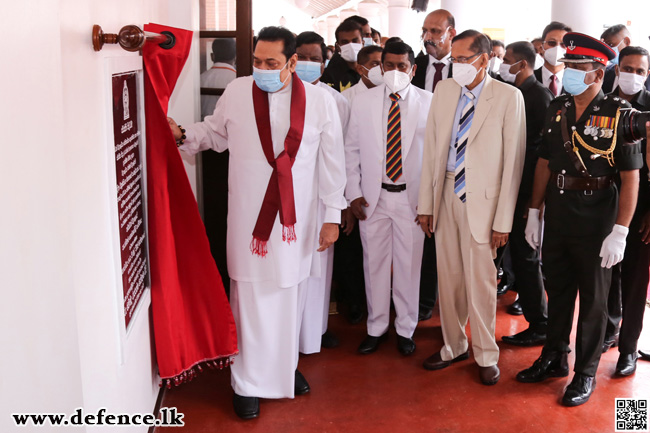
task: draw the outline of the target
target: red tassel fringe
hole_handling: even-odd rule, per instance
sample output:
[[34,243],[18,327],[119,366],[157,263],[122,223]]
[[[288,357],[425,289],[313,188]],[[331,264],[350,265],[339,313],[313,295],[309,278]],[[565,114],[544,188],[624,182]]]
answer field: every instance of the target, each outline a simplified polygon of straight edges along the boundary
[[[175,386],[179,386],[184,383],[191,381],[200,373],[204,371],[200,364],[196,364],[196,365],[173,377],[169,378],[163,378],[160,383],[159,388],[164,386],[168,389],[172,389],[172,384]],[[217,368],[221,370],[225,367],[228,367],[234,364],[234,358],[227,357],[216,360],[212,360],[204,361],[203,364],[210,369],[214,369]]]
[[295,242],[297,239],[294,225],[290,225],[292,226],[283,226],[282,235],[282,240],[285,241],[290,244],[291,242]]
[[267,247],[267,242],[260,239],[254,236],[250,246],[251,252],[255,255],[262,257],[266,256],[268,252]]

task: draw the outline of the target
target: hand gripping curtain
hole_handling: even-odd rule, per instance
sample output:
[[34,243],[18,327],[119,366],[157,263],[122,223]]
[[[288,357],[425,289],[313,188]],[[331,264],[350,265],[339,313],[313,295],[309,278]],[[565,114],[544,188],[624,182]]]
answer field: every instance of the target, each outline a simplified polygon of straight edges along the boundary
[[192,379],[204,366],[222,368],[232,363],[232,357],[238,353],[236,328],[220,275],[210,251],[207,235],[180,156],[166,118],[169,99],[190,51],[193,32],[149,23],[144,29],[151,32],[169,31],[176,37],[176,44],[170,49],[165,49],[154,43],[146,43],[142,51],[144,63],[147,154],[148,221],[150,247],[151,288],[155,344],[160,376],[169,388]]

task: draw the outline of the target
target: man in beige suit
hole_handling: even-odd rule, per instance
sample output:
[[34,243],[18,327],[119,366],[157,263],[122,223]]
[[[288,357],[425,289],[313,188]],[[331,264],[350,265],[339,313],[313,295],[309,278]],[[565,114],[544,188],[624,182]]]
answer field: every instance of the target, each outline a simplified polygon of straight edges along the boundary
[[432,371],[469,358],[468,343],[465,328],[469,317],[472,333],[472,344],[481,382],[489,386],[498,382],[500,374],[497,364],[499,352],[495,339],[496,301],[496,274],[493,261],[497,248],[506,244],[512,224],[525,155],[525,111],[523,97],[518,89],[492,79],[486,72],[491,45],[487,37],[478,31],[468,30],[453,38],[450,60],[453,64],[453,78],[440,82],[434,94],[427,124],[418,208],[420,225],[429,237],[435,231],[439,280],[441,321],[444,343],[442,349],[424,361],[424,367]]

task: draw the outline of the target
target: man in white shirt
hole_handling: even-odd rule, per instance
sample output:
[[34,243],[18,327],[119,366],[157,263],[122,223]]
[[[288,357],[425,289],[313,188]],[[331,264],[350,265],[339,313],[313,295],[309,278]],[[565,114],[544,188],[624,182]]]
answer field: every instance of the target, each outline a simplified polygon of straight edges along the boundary
[[381,69],[381,55],[383,50],[381,46],[374,45],[363,47],[358,53],[356,69],[357,73],[361,76],[361,80],[356,84],[340,93],[349,101],[350,105],[355,95],[378,85],[383,84],[383,73]]
[[451,77],[451,64],[449,60],[451,49],[451,42],[456,33],[454,16],[448,11],[443,9],[438,9],[428,14],[425,18],[422,28],[422,33],[421,38],[427,55],[421,55],[416,59],[417,71],[412,84],[417,87],[433,92],[439,81]]
[[[343,195],[345,184],[344,154],[340,145],[342,134],[338,113],[333,100],[317,87],[305,84],[293,74],[296,65],[295,38],[288,30],[278,27],[266,27],[260,31],[253,58],[253,77],[241,77],[231,83],[220,99],[213,115],[187,128],[185,141],[181,130],[171,118],[170,127],[182,150],[192,154],[202,150],[230,151],[227,251],[229,273],[231,277],[231,306],[237,327],[240,355],[231,368],[234,393],[233,405],[237,415],[245,419],[259,416],[259,398],[289,398],[309,392],[309,385],[297,369],[299,332],[305,301],[306,282],[311,274],[317,238],[320,252],[331,246],[338,236],[340,212],[347,204]],[[318,201],[325,203],[324,223],[318,226]]]
[[545,27],[542,36],[543,43],[542,45],[544,61],[544,66],[534,71],[535,75],[538,80],[553,93],[554,97],[556,97],[563,93],[562,81],[565,67],[563,62],[558,61],[563,57],[566,52],[566,48],[563,42],[563,38],[566,33],[573,30],[564,23],[554,21]]
[[[202,88],[221,89],[225,89],[227,85],[237,77],[235,68],[236,60],[236,47],[234,38],[216,38],[212,44],[212,49],[211,58],[213,63],[212,67],[201,74],[200,79]],[[220,95],[201,95],[201,113],[202,119],[212,114]]]
[[[307,298],[303,316],[300,334],[300,352],[304,354],[318,353],[321,347],[330,348],[338,346],[339,342],[337,337],[331,332],[327,330],[334,258],[333,248],[329,248],[325,251],[315,254],[315,267],[320,268],[320,276],[309,277]],[[304,81],[317,86],[333,97],[336,103],[344,135],[346,130],[349,116],[349,105],[347,99],[340,93],[320,81],[320,76],[324,72],[327,48],[322,37],[315,32],[307,31],[298,35],[296,39],[296,52],[298,61],[296,67],[297,76]],[[319,222],[325,213],[325,205],[322,201],[319,205]],[[337,144],[343,149],[343,141]]]
[[412,48],[401,42],[387,43],[382,54],[385,84],[358,94],[353,101],[345,146],[347,178],[346,195],[353,213],[359,220],[364,259],[364,272],[368,312],[367,335],[358,348],[361,354],[373,353],[388,334],[391,299],[391,268],[392,272],[392,297],[396,313],[395,325],[398,351],[406,356],[413,353],[415,346],[412,336],[417,324],[419,285],[424,236],[417,224],[417,202],[421,171],[422,151],[427,116],[432,94],[412,86],[410,82],[416,70]]

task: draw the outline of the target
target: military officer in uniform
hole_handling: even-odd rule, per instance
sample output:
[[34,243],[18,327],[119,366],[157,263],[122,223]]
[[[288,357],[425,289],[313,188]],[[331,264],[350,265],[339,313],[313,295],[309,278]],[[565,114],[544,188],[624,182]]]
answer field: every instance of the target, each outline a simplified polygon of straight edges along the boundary
[[[643,164],[640,143],[628,143],[617,133],[620,109],[630,107],[629,103],[620,97],[604,95],[601,89],[606,63],[615,57],[614,51],[602,42],[583,34],[570,32],[562,38],[568,50],[562,60],[566,66],[562,84],[569,95],[562,95],[551,102],[547,112],[535,175],[532,200],[526,228],[526,238],[533,248],[539,247],[540,227],[539,216],[541,207],[545,203],[543,256],[548,298],[548,325],[547,340],[540,356],[531,367],[518,373],[517,380],[521,382],[539,382],[551,377],[566,377],[569,373],[567,357],[576,296],[580,294],[579,314],[576,339],[575,374],[562,399],[563,405],[574,406],[586,403],[595,388],[595,377],[601,354],[607,316],[607,300],[611,277],[611,267],[622,260],[629,226],[635,210],[639,180],[639,170]],[[620,192],[613,180],[618,171],[621,179]]]

